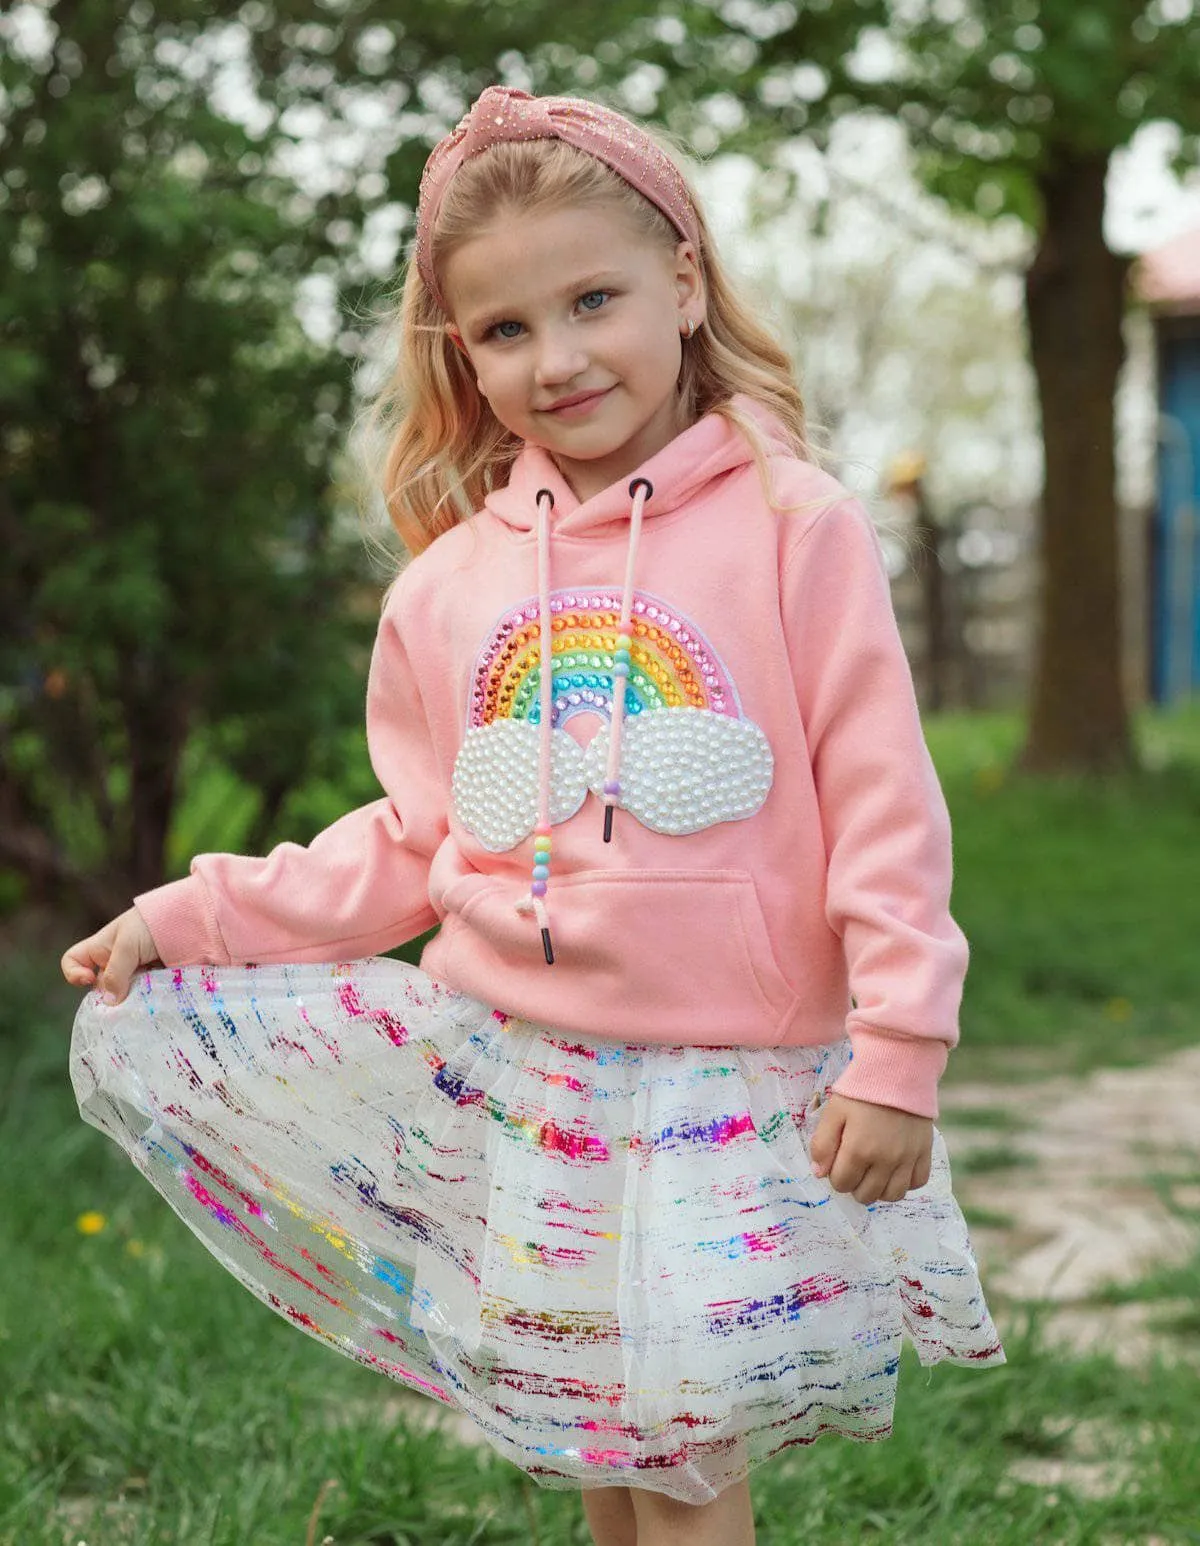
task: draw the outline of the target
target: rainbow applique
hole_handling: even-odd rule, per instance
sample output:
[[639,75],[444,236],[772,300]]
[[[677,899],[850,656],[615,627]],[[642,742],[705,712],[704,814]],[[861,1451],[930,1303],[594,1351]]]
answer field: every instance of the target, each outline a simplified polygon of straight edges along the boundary
[[[674,836],[755,814],[767,796],[773,777],[773,755],[762,729],[743,717],[735,685],[700,630],[657,598],[637,591],[632,604],[632,646],[621,748],[621,806],[650,829]],[[541,660],[537,597],[504,613],[481,648],[473,671],[466,732],[454,769],[452,791],[458,819],[488,851],[506,851],[527,838],[536,822]],[[573,817],[589,794],[602,792],[612,707],[613,665],[621,603],[620,590],[556,591],[551,595],[553,698],[550,819],[555,825]],[[604,723],[586,748],[562,728],[574,715],[594,713]]]
[[[627,685],[626,713],[632,717],[651,708],[690,706],[737,718],[741,715],[736,693],[725,669],[699,630],[657,600],[638,592],[632,604],[632,666]],[[555,592],[550,599],[556,728],[576,713],[588,711],[611,717],[612,669],[621,604],[621,592],[600,590],[585,593]],[[501,717],[539,723],[540,659],[538,606],[536,596],[503,616],[479,654],[474,672],[468,726],[483,726]]]

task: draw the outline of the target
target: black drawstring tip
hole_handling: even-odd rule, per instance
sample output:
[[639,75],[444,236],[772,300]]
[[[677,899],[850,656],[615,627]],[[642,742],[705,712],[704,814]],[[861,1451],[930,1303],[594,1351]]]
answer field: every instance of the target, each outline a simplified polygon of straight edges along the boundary
[[553,948],[551,941],[550,931],[548,927],[544,927],[540,930],[547,965],[554,965],[554,960]]
[[604,823],[604,830],[603,839],[605,843],[610,843],[612,839],[612,835],[614,811],[614,806],[610,805],[605,806]]

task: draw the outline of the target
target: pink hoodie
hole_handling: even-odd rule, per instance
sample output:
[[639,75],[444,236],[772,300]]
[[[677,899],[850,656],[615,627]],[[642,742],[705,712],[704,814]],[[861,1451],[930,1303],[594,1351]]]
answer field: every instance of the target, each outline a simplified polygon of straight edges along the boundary
[[[789,454],[770,415],[742,397],[733,406],[760,425],[779,513],[767,503],[746,437],[721,415],[709,414],[638,469],[653,491],[632,501],[627,480],[579,502],[545,451],[529,446],[479,514],[442,536],[401,574],[385,602],[367,690],[367,736],[384,797],[338,820],[305,847],[285,842],[263,859],[211,853],[193,859],[190,876],[136,898],[164,964],[343,960],[385,951],[440,923],[420,962],[432,977],[510,1014],[576,1034],[633,1042],[761,1046],[824,1043],[849,1033],[855,1056],[835,1087],[846,1095],[935,1117],[937,1084],[957,1031],[968,944],[948,911],[952,877],[950,819],[925,743],[877,537],[866,513],[830,476]],[[603,792],[614,730],[620,747],[612,842],[604,842]],[[541,627],[553,638],[553,710],[545,721],[538,664]],[[533,872],[540,771],[551,824],[550,859]],[[632,621],[629,675],[615,693],[618,624],[624,602]],[[539,544],[539,491],[554,497]],[[547,963],[541,926],[552,933],[554,965]],[[549,575],[539,595],[539,556]]]

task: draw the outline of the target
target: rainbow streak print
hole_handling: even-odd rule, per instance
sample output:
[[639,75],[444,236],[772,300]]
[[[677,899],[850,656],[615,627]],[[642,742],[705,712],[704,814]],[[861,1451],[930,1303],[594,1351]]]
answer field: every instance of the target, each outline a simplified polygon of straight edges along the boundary
[[77,1015],[70,1070],[84,1117],[112,1137],[227,1270],[295,1327],[384,1375],[464,1411],[493,1447],[547,1487],[623,1482],[700,1503],[770,1456],[830,1433],[871,1441],[889,1433],[903,1336],[927,1365],[944,1358],[976,1367],[1003,1362],[938,1134],[930,1184],[898,1203],[862,1208],[810,1174],[807,1125],[850,1055],[848,1046],[753,1049],[593,1044],[499,1014],[395,960],[345,964],[186,969],[146,973],[127,1002],[107,1008],[92,994]]

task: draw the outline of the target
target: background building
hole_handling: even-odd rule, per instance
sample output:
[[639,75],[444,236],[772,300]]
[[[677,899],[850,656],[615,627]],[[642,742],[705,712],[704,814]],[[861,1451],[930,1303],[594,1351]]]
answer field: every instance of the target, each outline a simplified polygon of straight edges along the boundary
[[1200,503],[1200,231],[1200,227],[1143,256],[1138,268],[1135,287],[1151,312],[1157,365],[1158,425],[1158,468],[1156,497],[1149,525],[1148,621],[1149,691],[1155,702],[1170,704],[1195,692],[1200,684],[1200,545],[1197,534],[1197,508]]

